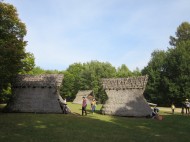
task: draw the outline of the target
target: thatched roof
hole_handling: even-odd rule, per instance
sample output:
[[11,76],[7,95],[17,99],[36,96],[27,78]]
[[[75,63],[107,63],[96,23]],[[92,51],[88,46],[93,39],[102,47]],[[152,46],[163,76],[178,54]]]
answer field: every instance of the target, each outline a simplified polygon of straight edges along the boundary
[[30,75],[18,75],[15,79],[12,86],[13,88],[13,95],[12,99],[8,105],[7,109],[11,112],[27,112],[48,113],[62,113],[58,99],[62,100],[62,99],[59,93],[59,87],[61,84],[63,79],[63,75],[57,74],[51,74],[47,75],[36,75],[38,76]]
[[87,96],[92,94],[94,92],[91,90],[79,90],[77,94],[77,96],[79,96],[83,97],[83,96],[87,97]]
[[94,97],[93,95],[93,91],[91,90],[79,90],[77,94],[76,93],[76,97],[73,102],[73,103],[80,104],[82,104],[82,99],[83,95],[85,98],[86,96],[87,102],[89,105]]
[[131,89],[137,88],[138,89],[144,89],[146,85],[148,80],[148,76],[137,76],[139,77],[135,77],[121,78],[114,78],[102,79],[102,84],[104,89],[112,90]]
[[111,115],[126,116],[137,116],[139,117],[148,115],[151,113],[151,109],[145,99],[143,95],[144,89],[145,89],[148,78],[147,76],[142,76],[138,77],[120,78],[112,79],[114,78],[108,79],[104,79],[102,80],[103,86],[108,97],[108,99],[102,107],[102,113],[105,114]]
[[12,85],[14,87],[12,88],[23,87],[56,87],[61,85],[63,78],[63,74],[45,74],[43,75],[18,75],[15,79]]

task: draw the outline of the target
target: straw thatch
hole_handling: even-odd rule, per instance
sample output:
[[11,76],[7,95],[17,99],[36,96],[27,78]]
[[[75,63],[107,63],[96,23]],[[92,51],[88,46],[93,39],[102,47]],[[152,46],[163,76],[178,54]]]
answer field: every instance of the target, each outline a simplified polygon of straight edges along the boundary
[[62,99],[59,93],[59,88],[61,84],[63,79],[63,75],[57,74],[52,74],[48,75],[39,75],[35,76],[31,75],[18,75],[15,79],[13,85],[12,83],[13,97],[11,101],[8,105],[8,110],[12,112],[26,112],[47,113],[62,113],[58,100],[58,97],[62,102]]
[[86,96],[87,104],[90,104],[93,98],[94,98],[93,93],[93,91],[91,90],[82,90],[78,91],[78,93],[76,95],[76,97],[73,102],[73,103],[78,104],[82,104],[82,99],[83,95],[85,98]]
[[103,87],[108,97],[108,100],[103,104],[102,111],[103,114],[113,115],[124,116],[138,116],[136,117],[146,116],[150,114],[151,113],[151,109],[145,99],[143,95],[148,78],[147,76],[142,76],[138,77],[121,78],[113,79],[102,79]]

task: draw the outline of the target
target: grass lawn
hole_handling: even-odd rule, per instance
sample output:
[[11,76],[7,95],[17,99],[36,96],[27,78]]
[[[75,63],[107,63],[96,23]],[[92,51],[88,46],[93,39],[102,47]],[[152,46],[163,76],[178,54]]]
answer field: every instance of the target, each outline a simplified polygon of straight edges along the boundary
[[[178,113],[171,115],[171,110],[167,108],[162,108],[160,113],[164,116],[164,120],[160,121],[152,119],[140,118],[121,117],[111,116],[102,115],[97,113],[93,115],[89,111],[87,116],[81,116],[81,106],[76,104],[68,103],[69,106],[74,114],[45,114],[23,113],[0,113],[0,142],[62,142],[103,142],[121,142],[125,141],[130,142],[134,142],[138,141],[142,142],[146,141],[147,142],[186,142],[190,140],[190,116],[183,116]],[[99,105],[97,109],[99,110],[101,106]],[[0,105],[1,109],[4,106]]]

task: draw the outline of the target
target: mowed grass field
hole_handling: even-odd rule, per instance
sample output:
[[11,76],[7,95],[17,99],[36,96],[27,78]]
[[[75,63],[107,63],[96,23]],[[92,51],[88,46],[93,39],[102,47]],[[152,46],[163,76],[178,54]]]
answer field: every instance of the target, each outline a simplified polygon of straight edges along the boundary
[[[153,119],[126,117],[107,116],[99,114],[99,110],[102,106],[98,104],[97,111],[94,115],[90,112],[90,107],[88,106],[88,116],[81,116],[81,105],[73,104],[68,102],[68,105],[72,111],[72,114],[45,114],[23,113],[0,113],[0,142],[125,142],[167,142],[185,142],[190,141],[190,116],[180,114],[180,109],[177,109],[178,112],[172,116],[170,108],[160,108],[160,113],[165,118],[161,121]],[[0,107],[4,107],[2,104]]]

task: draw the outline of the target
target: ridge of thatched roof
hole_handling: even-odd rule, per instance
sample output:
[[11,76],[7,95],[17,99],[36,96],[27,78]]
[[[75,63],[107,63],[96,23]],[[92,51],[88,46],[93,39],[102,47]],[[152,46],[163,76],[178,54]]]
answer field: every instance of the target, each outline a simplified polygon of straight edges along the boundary
[[91,94],[92,93],[94,92],[91,90],[79,90],[77,94],[77,96],[86,96]]
[[139,77],[135,77],[121,78],[114,78],[102,79],[103,88],[107,90],[107,89],[110,90],[118,90],[133,89],[144,89],[146,85],[148,80],[148,76],[137,76]]
[[17,75],[17,76],[14,80],[12,86],[13,88],[22,87],[57,87],[61,85],[64,75],[62,74],[44,74],[42,75]]

